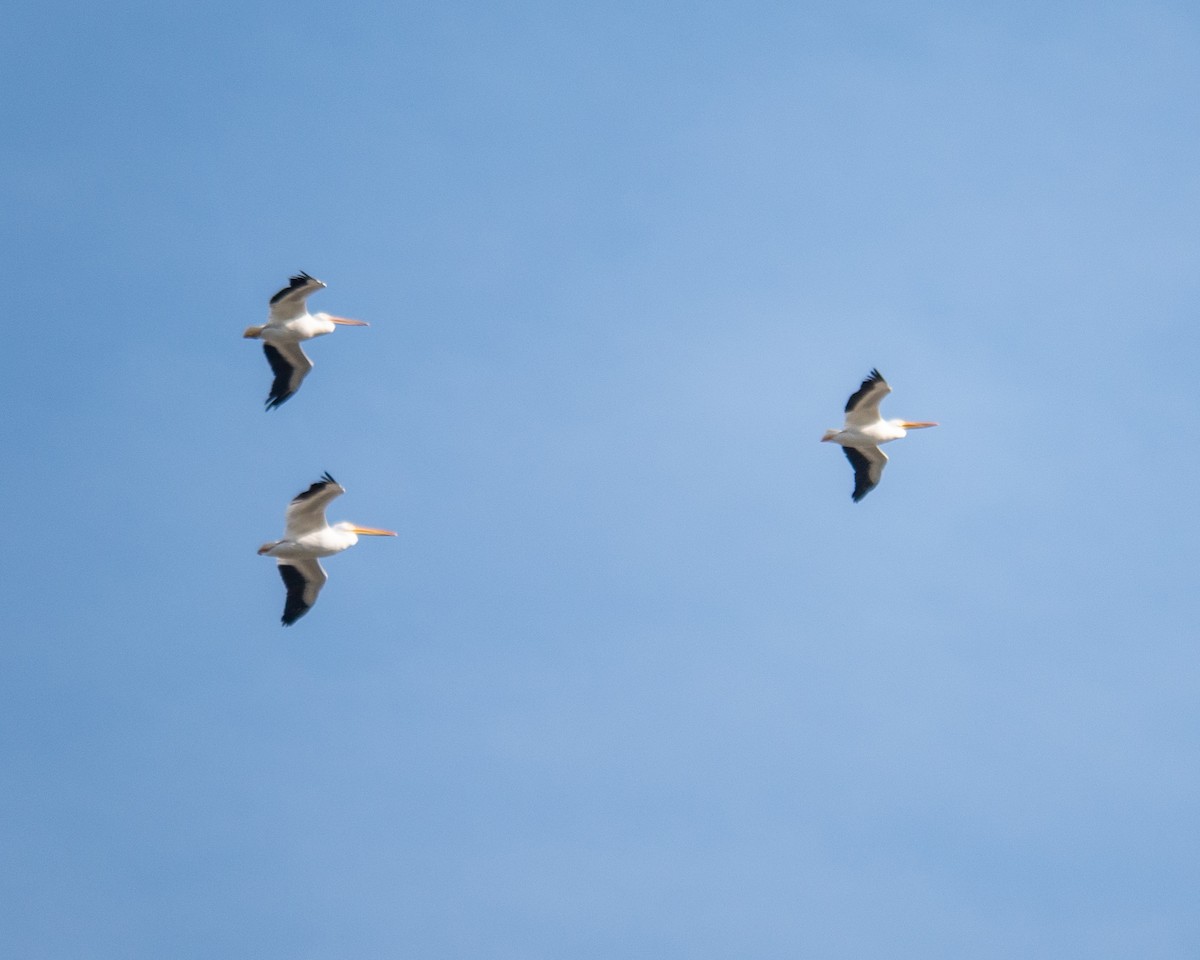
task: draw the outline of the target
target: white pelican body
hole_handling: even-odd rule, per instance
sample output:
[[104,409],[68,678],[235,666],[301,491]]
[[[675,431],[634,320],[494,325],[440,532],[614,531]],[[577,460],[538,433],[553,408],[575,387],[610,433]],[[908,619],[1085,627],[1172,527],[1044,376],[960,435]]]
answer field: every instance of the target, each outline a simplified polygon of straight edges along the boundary
[[337,325],[368,326],[364,321],[343,318],[324,313],[309,314],[306,301],[313,292],[327,287],[325,283],[302,272],[290,279],[290,285],[271,297],[268,324],[261,326],[250,326],[244,332],[243,337],[263,340],[265,353],[275,378],[266,401],[267,410],[278,407],[296,392],[313,365],[300,346],[302,341],[334,332]]
[[856,484],[851,498],[857,503],[879,484],[888,456],[878,447],[882,444],[905,437],[908,430],[938,426],[932,422],[911,422],[900,419],[884,420],[879,415],[879,403],[892,390],[875,368],[847,402],[845,424],[841,431],[827,430],[821,442],[833,442],[841,445],[854,470]]
[[318,558],[330,556],[357,544],[359,535],[397,536],[393,531],[362,527],[346,522],[329,525],[326,520],[325,511],[328,504],[346,491],[328,473],[292,500],[286,511],[284,539],[265,543],[258,551],[259,555],[270,556],[278,560],[278,569],[288,591],[281,623],[291,625],[313,606],[327,578]]

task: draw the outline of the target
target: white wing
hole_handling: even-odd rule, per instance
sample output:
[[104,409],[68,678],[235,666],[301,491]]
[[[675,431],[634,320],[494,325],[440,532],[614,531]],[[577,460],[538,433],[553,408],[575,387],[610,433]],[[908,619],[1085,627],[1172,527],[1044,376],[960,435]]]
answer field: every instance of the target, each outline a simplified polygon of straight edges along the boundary
[[320,591],[328,578],[317,559],[302,559],[300,560],[279,560],[278,569],[286,588],[286,600],[281,622],[288,627],[305,614],[315,603]]
[[308,534],[324,529],[328,526],[325,513],[328,504],[346,491],[326,472],[322,478],[292,500],[287,509],[285,516],[285,540],[296,540]]
[[311,294],[325,287],[325,283],[302,272],[290,278],[289,286],[282,289],[272,296],[270,303],[269,324],[279,324],[303,315],[307,312],[306,301]]
[[855,393],[851,395],[846,405],[845,428],[860,428],[876,422],[880,419],[879,403],[892,390],[877,369],[873,369]]

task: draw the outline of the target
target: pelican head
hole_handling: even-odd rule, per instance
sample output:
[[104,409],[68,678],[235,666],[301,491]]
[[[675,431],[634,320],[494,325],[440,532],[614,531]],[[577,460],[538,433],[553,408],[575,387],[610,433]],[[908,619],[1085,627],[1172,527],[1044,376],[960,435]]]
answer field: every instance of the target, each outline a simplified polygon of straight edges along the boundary
[[317,319],[338,325],[359,326],[370,326],[367,322],[359,320],[346,318],[335,316],[323,312],[319,312],[313,315]]
[[935,422],[913,422],[902,420],[894,420],[893,423],[900,428],[907,430],[934,427],[940,425]]
[[828,442],[833,440],[838,435],[839,431],[827,429],[821,439],[821,442]]
[[243,334],[243,338],[259,338],[261,335],[264,327],[260,325],[258,326],[253,326],[247,327]]
[[364,527],[356,525],[350,522],[343,521],[333,525],[333,529],[352,535],[352,543],[357,541],[357,537],[362,535],[377,536],[397,536],[396,532],[383,529]]

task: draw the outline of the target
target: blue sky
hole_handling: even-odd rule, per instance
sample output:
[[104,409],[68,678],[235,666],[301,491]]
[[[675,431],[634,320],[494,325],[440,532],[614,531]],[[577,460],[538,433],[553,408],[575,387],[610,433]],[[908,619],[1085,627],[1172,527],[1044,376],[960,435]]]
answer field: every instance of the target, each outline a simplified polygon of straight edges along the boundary
[[[1,39],[6,341],[0,364],[9,513],[0,673],[2,953],[33,958],[825,958],[1194,957],[1200,948],[1195,513],[1193,498],[1200,190],[1200,17],[1186,4],[709,3],[245,5],[18,4]],[[279,535],[286,501],[327,469],[349,490],[330,516],[400,531],[327,561],[330,583],[310,616],[283,631],[281,583],[256,546]],[[312,307],[371,321],[311,345],[317,367],[297,398],[266,416],[266,361],[239,333],[297,269],[329,283]],[[895,387],[884,412],[943,424],[896,444],[882,487],[855,506],[845,458],[817,440],[874,365]]]

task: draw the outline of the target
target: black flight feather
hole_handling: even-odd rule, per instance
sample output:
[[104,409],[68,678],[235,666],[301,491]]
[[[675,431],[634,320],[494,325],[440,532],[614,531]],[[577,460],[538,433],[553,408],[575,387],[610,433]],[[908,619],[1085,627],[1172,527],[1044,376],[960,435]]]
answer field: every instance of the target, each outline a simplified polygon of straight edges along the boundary
[[284,610],[281,619],[281,623],[286,626],[292,625],[310,609],[310,605],[306,604],[303,598],[306,585],[305,579],[296,567],[284,564],[279,564],[278,569],[286,588],[286,598]]
[[884,382],[884,379],[877,369],[872,369],[869,375],[863,382],[860,387],[848,400],[844,412],[850,412],[853,407],[867,394],[875,383]]
[[300,502],[318,494],[326,487],[331,484],[337,485],[337,481],[326,471],[319,481],[312,483],[309,488],[293,498],[293,503]]
[[289,294],[297,290],[301,290],[311,282],[321,283],[303,271],[298,274],[290,278],[289,286],[282,289],[272,296],[269,302],[272,306]]
[[847,446],[841,447],[854,470],[855,484],[851,499],[856,503],[860,501],[879,484],[870,480],[871,461],[857,449]]
[[264,343],[263,350],[273,372],[274,378],[266,403],[266,409],[271,410],[281,405],[293,396],[296,391],[289,389],[294,370],[278,349],[268,343]]

